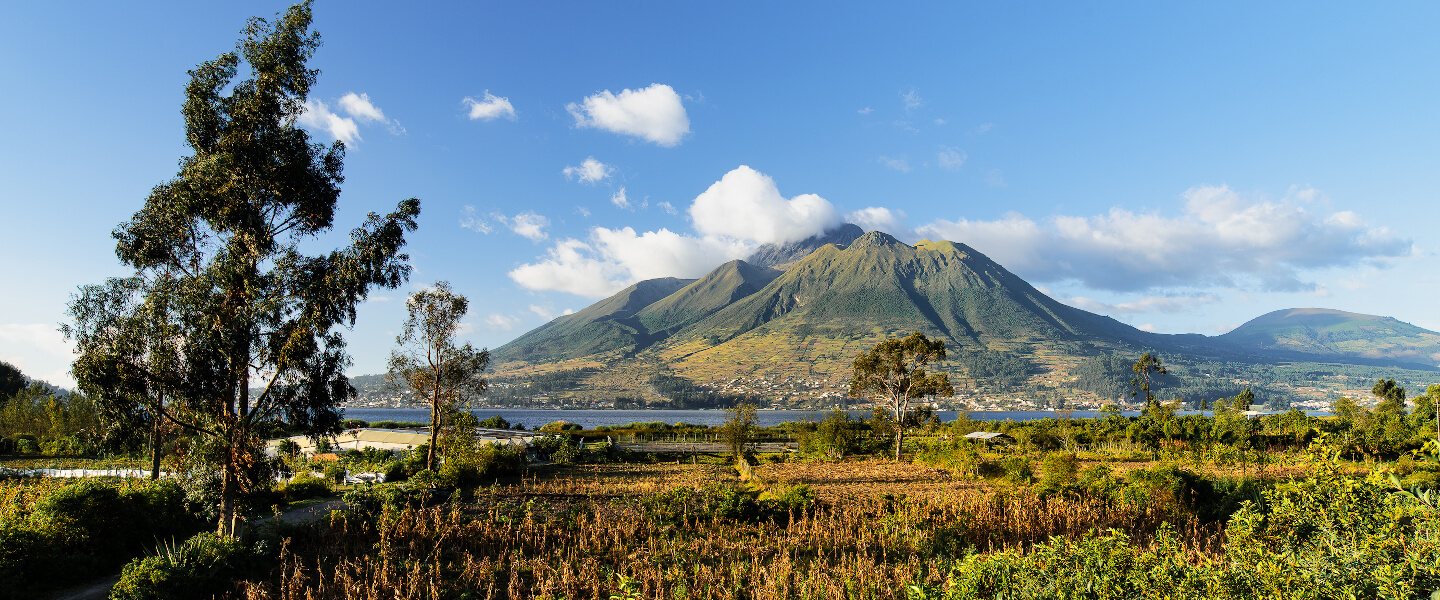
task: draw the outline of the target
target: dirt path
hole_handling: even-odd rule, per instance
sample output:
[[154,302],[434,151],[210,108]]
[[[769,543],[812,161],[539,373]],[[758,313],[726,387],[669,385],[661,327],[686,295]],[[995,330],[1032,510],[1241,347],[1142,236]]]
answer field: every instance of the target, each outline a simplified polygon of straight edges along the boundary
[[49,600],[103,600],[107,598],[114,585],[118,582],[119,578],[118,574],[76,586],[55,591],[50,595],[41,597]]

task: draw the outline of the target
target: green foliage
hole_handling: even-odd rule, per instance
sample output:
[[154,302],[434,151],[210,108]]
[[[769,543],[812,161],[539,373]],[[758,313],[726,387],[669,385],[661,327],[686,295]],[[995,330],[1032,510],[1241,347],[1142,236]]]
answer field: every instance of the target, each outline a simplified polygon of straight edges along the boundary
[[720,436],[730,450],[732,460],[739,461],[742,453],[753,441],[756,434],[757,418],[755,405],[743,401],[727,411],[727,420],[720,428]]
[[191,69],[182,110],[188,154],[182,157],[176,177],[155,187],[140,210],[114,230],[117,256],[134,275],[84,287],[68,306],[75,323],[64,331],[76,340],[80,356],[73,367],[80,386],[120,413],[139,405],[183,424],[208,447],[205,454],[221,472],[219,532],[232,535],[237,497],[262,482],[243,479],[256,457],[253,442],[270,420],[282,416],[292,427],[317,436],[338,431],[341,405],[355,394],[344,373],[349,362],[340,328],[354,325],[358,306],[373,287],[397,288],[411,273],[407,257],[399,252],[421,211],[418,199],[403,200],[387,217],[372,213],[350,236],[350,245],[313,257],[299,251],[332,228],[343,175],[344,144],[316,145],[296,122],[319,73],[305,64],[319,46],[319,36],[310,32],[311,5],[304,1],[273,20],[251,19],[236,49]]
[[931,395],[948,396],[955,394],[946,372],[927,373],[925,367],[931,363],[946,360],[945,342],[937,339],[933,341],[917,330],[904,338],[892,338],[881,341],[874,347],[856,357],[853,363],[849,394],[853,397],[860,397],[871,391],[892,412],[895,432],[894,457],[897,461],[901,458],[906,417],[912,400]]
[[204,522],[188,509],[182,488],[173,480],[131,482],[122,488],[114,481],[85,480],[62,486],[42,497],[30,507],[0,521],[0,597],[24,597],[49,585],[79,580],[109,571],[161,539],[189,535],[204,526]]
[[580,425],[562,420],[558,420],[546,424],[539,429],[540,432],[554,433],[566,431],[579,431],[583,429]]
[[94,453],[105,439],[105,432],[92,398],[85,394],[75,393],[58,395],[41,383],[36,382],[24,387],[0,405],[0,437],[10,437],[16,451],[23,453],[43,453],[53,455],[80,455]]
[[115,600],[183,600],[218,597],[238,591],[240,582],[260,580],[268,575],[274,561],[268,552],[232,538],[222,538],[213,533],[206,532],[195,535],[182,543],[163,547],[156,554],[135,560],[126,565],[109,598]]
[[1015,388],[1023,384],[1032,370],[1031,362],[1019,353],[983,349],[979,351],[963,353],[957,361],[969,377],[987,381],[1002,390]]
[[389,358],[387,380],[396,384],[403,383],[416,399],[424,401],[431,409],[430,438],[429,444],[431,451],[426,460],[427,469],[434,469],[438,436],[446,418],[452,418],[457,407],[484,393],[488,385],[482,374],[489,367],[490,355],[486,349],[476,350],[468,343],[456,346],[455,339],[468,308],[468,300],[462,295],[452,292],[448,282],[440,281],[430,288],[413,293],[407,300],[408,316]]
[[333,492],[333,479],[329,477],[317,477],[307,471],[297,475],[279,489],[287,502],[297,502],[312,498],[321,498],[330,496]]
[[27,380],[18,368],[5,361],[0,361],[0,407],[2,407],[10,397],[19,392],[27,386]]
[[852,421],[848,412],[835,408],[816,427],[814,433],[802,438],[802,443],[808,444],[806,451],[816,453],[832,459],[841,459],[848,455],[861,451],[859,426],[863,424]]

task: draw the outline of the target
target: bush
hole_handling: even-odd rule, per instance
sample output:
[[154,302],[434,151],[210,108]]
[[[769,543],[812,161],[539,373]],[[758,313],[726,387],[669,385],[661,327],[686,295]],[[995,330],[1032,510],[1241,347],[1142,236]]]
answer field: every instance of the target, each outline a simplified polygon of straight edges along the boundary
[[448,457],[439,472],[440,482],[444,485],[470,491],[487,481],[503,477],[519,476],[525,465],[524,450],[516,446],[502,446],[494,444],[483,443],[473,452],[462,456]]
[[583,429],[580,425],[562,420],[556,420],[541,427],[539,431],[553,433],[567,431],[578,431]]
[[407,468],[407,463],[399,461],[395,461],[386,466],[384,472],[385,482],[398,482],[406,480],[410,476],[410,472]]
[[281,490],[287,502],[295,502],[312,498],[330,496],[333,492],[329,478],[320,478],[308,473],[303,473],[288,481]]
[[500,416],[496,415],[478,422],[477,426],[482,428],[495,429],[510,429],[512,426],[507,420]]
[[337,463],[330,463],[325,466],[323,472],[324,479],[334,484],[343,484],[347,471],[343,466]]
[[272,561],[263,551],[250,548],[236,539],[222,538],[211,532],[199,533],[179,545],[166,548],[161,553],[132,561],[123,568],[119,582],[112,589],[110,598],[116,600],[181,600],[224,596],[238,590],[240,582],[259,580],[269,573]]

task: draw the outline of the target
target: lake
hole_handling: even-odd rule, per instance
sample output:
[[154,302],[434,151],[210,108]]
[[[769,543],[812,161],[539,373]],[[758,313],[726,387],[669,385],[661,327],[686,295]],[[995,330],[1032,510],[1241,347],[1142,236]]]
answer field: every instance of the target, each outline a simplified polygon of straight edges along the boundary
[[[604,425],[622,425],[634,422],[649,422],[658,421],[670,424],[681,422],[704,425],[723,425],[729,414],[724,410],[624,410],[602,409],[577,410],[541,409],[479,409],[471,411],[481,420],[498,415],[513,425],[522,424],[531,429],[558,420],[568,421],[589,429]],[[429,410],[421,408],[395,409],[354,408],[345,410],[345,418],[372,421],[392,420],[429,423]],[[789,421],[822,421],[829,410],[756,410],[758,424],[766,427]],[[994,421],[1025,421],[1056,417],[1056,413],[1049,411],[970,411],[969,416],[971,420]],[[1094,418],[1099,411],[1071,411],[1071,418]],[[944,421],[954,420],[959,413],[955,411],[936,411],[937,416]],[[868,416],[870,411],[849,411],[852,417]],[[1138,411],[1124,411],[1125,416],[1139,415]]]

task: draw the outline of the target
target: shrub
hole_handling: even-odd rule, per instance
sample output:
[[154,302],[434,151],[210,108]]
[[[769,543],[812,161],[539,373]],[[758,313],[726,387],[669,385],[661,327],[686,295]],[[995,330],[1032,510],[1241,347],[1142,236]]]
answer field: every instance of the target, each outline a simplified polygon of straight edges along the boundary
[[311,498],[324,497],[331,495],[333,491],[328,478],[320,478],[308,473],[302,473],[285,484],[282,490],[287,502],[295,502]]
[[345,478],[347,471],[341,464],[331,462],[324,467],[323,473],[324,479],[333,484],[340,484],[344,483]]
[[389,464],[385,467],[384,474],[386,482],[398,482],[406,480],[410,476],[410,472],[407,468],[407,463],[400,461],[396,461]]
[[567,431],[578,431],[583,429],[580,425],[562,420],[558,420],[549,423],[541,427],[539,431],[553,433]]
[[477,426],[482,428],[497,429],[510,429],[512,426],[507,420],[500,416],[496,415],[478,422]]
[[178,600],[219,597],[237,591],[240,582],[258,580],[269,573],[272,560],[261,550],[252,549],[236,539],[219,537],[211,531],[195,535],[178,546],[171,546],[154,555],[132,561],[123,568],[119,582],[112,589],[110,598],[117,600]]

